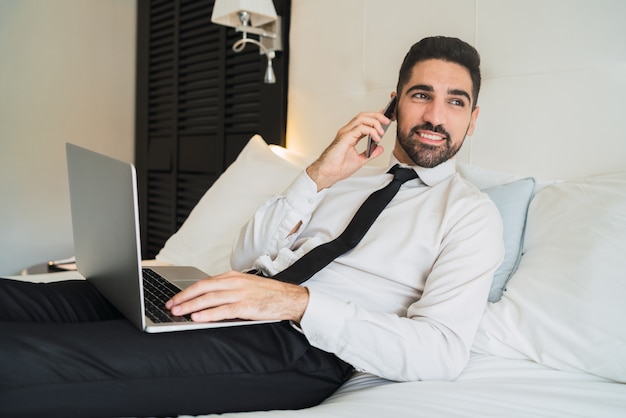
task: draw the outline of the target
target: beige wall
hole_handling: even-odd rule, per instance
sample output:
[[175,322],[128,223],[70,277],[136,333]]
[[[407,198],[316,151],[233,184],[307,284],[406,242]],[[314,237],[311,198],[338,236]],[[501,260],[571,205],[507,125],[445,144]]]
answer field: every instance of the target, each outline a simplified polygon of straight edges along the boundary
[[73,254],[64,142],[81,144],[128,161],[133,160],[134,140],[135,55],[136,7],[135,0],[0,0],[0,200],[0,275],[14,274],[23,268],[52,258],[66,257]]

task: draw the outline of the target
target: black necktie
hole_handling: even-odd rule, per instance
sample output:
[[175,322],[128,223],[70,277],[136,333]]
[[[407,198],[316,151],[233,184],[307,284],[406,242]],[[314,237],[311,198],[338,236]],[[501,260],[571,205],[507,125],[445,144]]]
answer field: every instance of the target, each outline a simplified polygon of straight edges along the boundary
[[418,177],[414,169],[402,168],[396,164],[388,171],[395,176],[388,185],[372,193],[360,207],[344,231],[338,237],[331,241],[314,248],[287,268],[273,276],[274,279],[299,284],[304,282],[336,258],[355,247],[360,241],[383,210],[393,198],[404,182]]

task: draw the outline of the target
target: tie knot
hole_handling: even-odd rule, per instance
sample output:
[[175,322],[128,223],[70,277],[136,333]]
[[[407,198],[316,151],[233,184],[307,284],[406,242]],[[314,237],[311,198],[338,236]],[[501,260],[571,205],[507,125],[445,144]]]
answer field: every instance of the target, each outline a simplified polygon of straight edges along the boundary
[[399,181],[402,183],[412,179],[418,178],[417,173],[413,169],[400,167],[397,163],[387,172],[394,175],[394,181]]

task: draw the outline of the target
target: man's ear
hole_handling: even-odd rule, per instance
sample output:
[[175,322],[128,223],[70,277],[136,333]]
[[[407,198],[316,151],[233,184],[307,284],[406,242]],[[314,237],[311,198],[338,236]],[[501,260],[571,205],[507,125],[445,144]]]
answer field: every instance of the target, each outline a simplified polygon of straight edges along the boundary
[[480,110],[479,106],[476,106],[472,111],[470,122],[466,135],[470,136],[472,135],[474,131],[477,118]]

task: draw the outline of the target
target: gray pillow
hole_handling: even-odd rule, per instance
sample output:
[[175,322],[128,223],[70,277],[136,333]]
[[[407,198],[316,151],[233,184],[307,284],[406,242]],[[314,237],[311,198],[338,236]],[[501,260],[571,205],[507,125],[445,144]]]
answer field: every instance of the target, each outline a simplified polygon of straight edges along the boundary
[[501,265],[495,273],[488,300],[493,303],[500,300],[507,283],[518,267],[522,254],[524,237],[528,208],[534,194],[535,186],[535,180],[529,177],[481,190],[488,195],[498,208],[502,218],[505,249],[505,256]]

